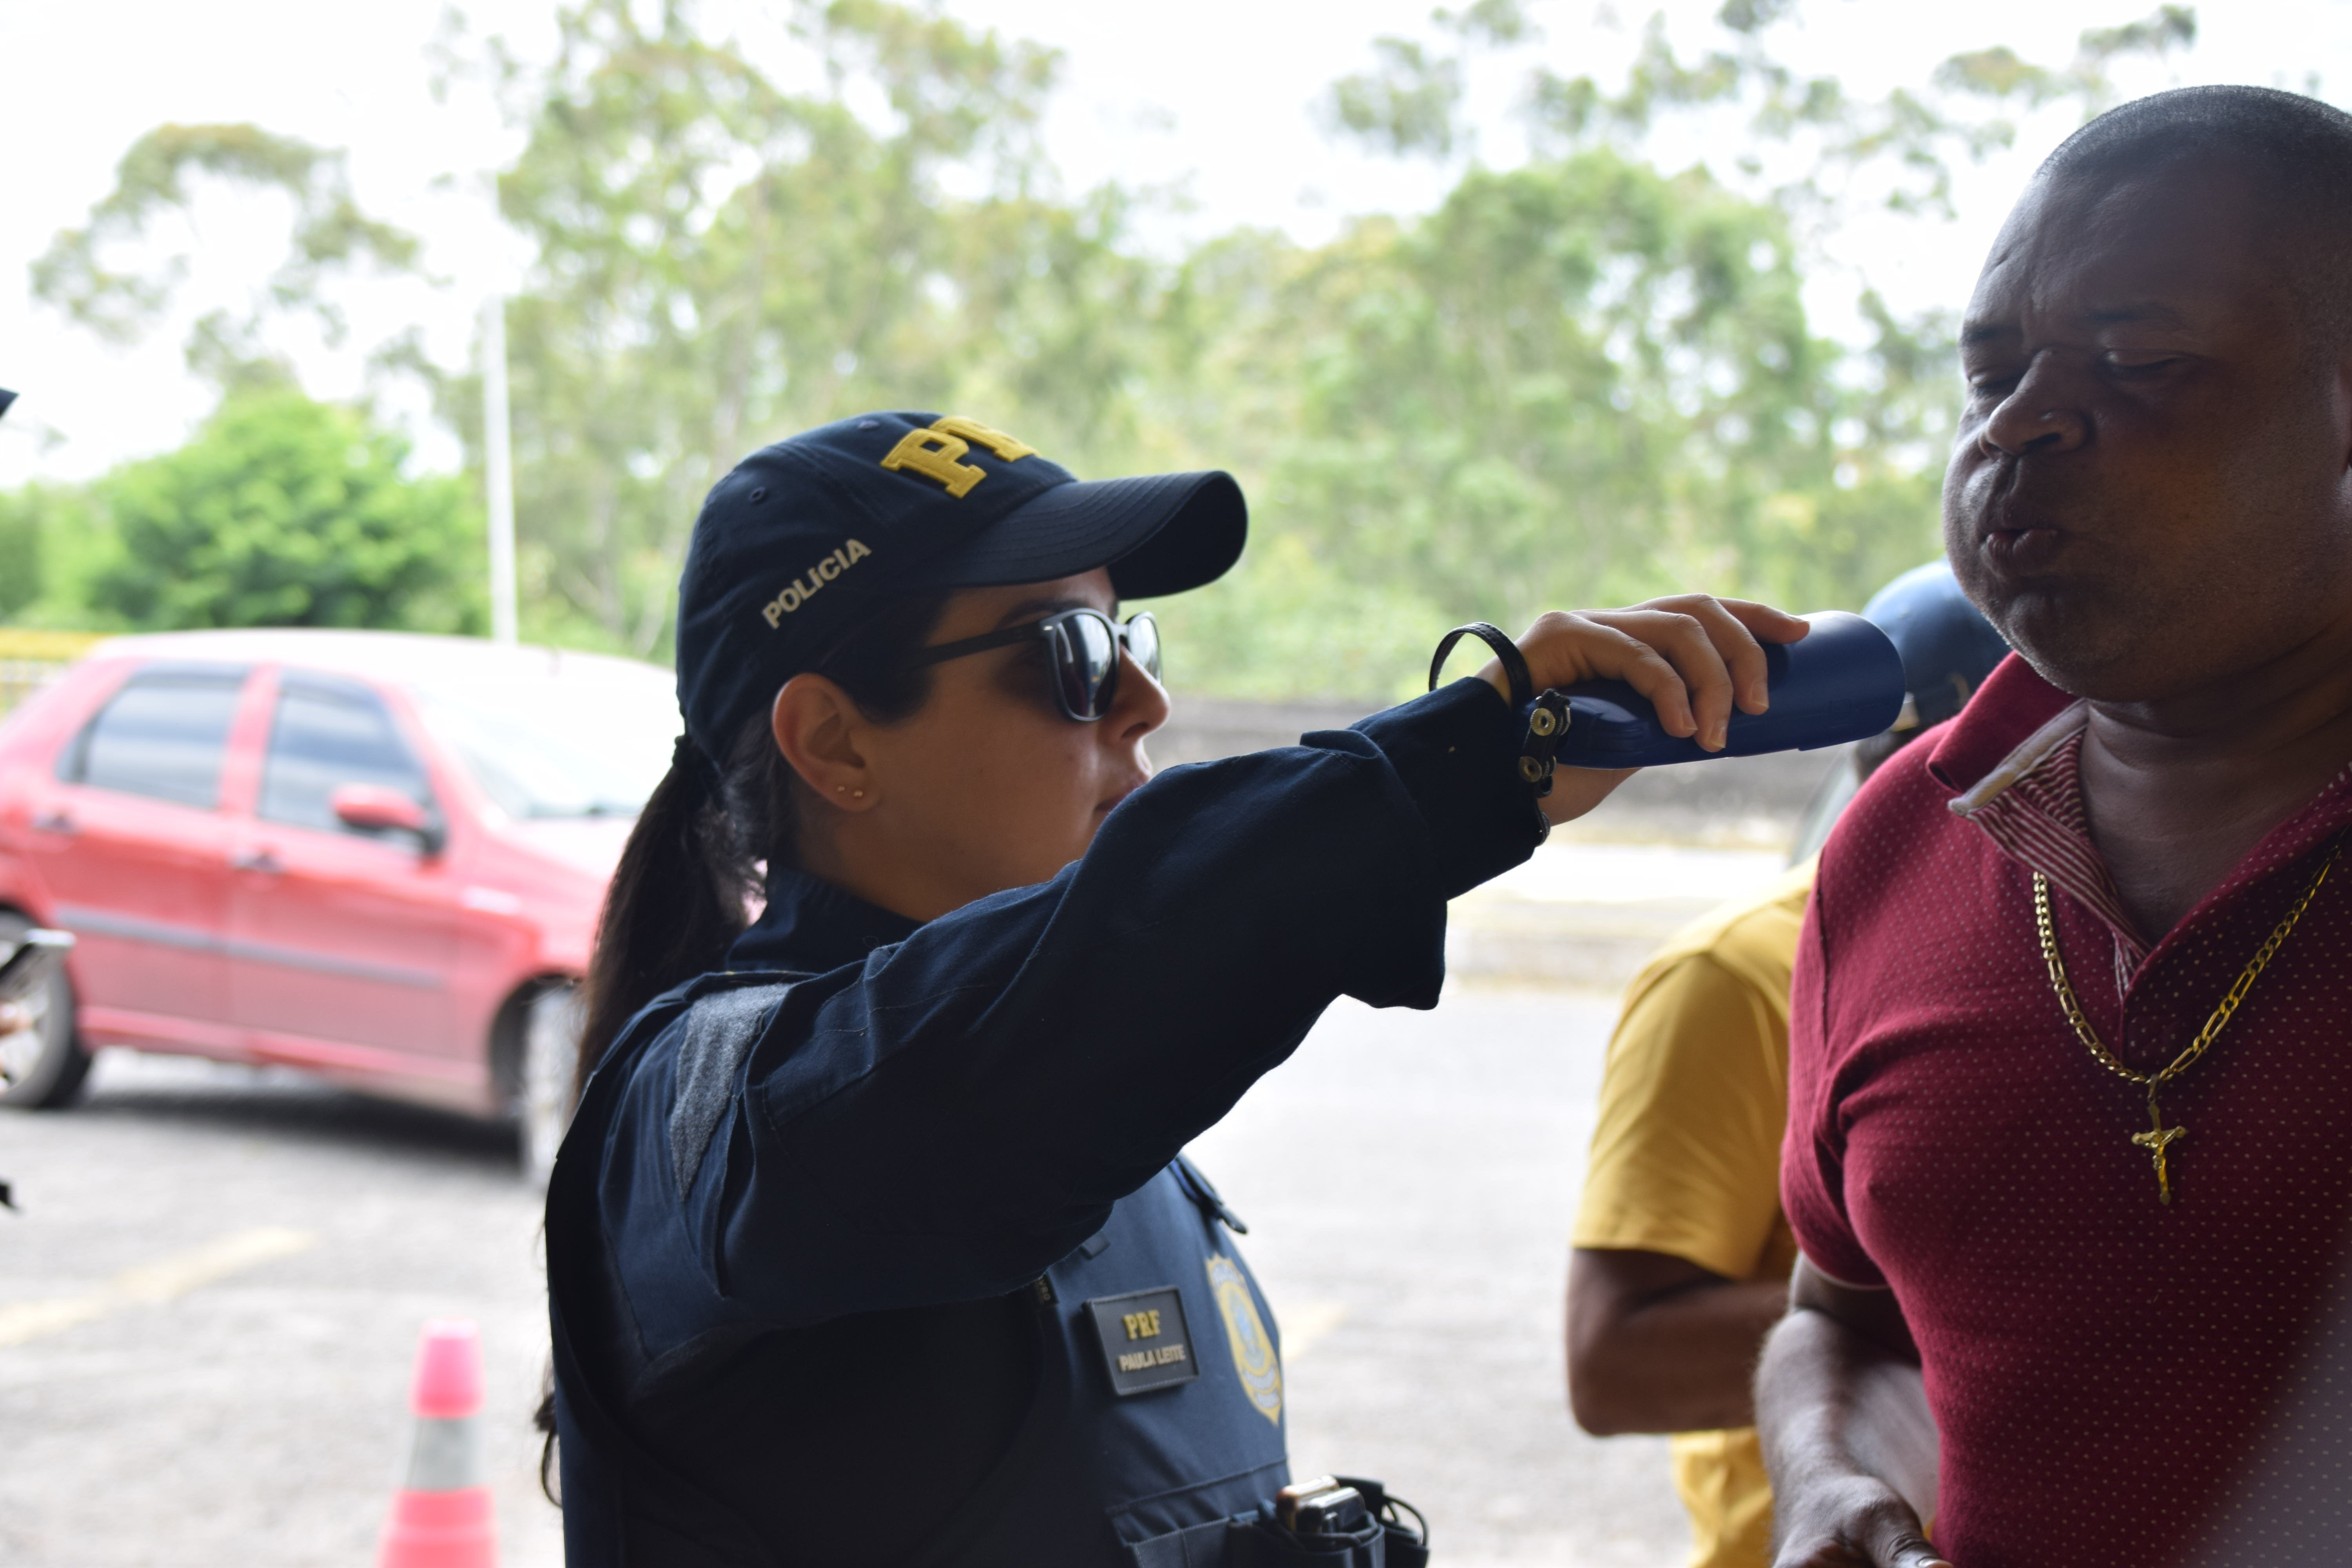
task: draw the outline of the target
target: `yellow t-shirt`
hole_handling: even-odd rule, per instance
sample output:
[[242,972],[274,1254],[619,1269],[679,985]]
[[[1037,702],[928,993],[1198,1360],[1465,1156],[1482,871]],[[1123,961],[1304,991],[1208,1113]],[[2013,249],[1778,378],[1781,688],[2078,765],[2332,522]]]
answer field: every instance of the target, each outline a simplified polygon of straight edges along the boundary
[[[1637,1249],[1672,1255],[1736,1280],[1788,1278],[1798,1253],[1779,1202],[1779,1159],[1787,1110],[1789,995],[1795,950],[1815,867],[1809,861],[1756,896],[1717,909],[1671,939],[1632,984],[1609,1051],[1590,1163],[1572,1238],[1579,1247]],[[1678,1434],[1673,1439],[1675,1480],[1695,1529],[1692,1568],[1767,1568],[1770,1560],[1771,1498],[1753,1429]]]

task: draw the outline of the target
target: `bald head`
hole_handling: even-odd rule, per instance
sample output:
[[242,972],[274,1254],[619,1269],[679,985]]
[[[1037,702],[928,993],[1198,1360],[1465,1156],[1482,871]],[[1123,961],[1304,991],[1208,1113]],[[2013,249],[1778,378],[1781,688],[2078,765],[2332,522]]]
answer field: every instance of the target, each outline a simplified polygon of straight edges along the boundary
[[2095,191],[2157,177],[2193,163],[2222,163],[2251,196],[2264,226],[2266,247],[2281,265],[2282,279],[2331,347],[2352,336],[2352,114],[2300,94],[2244,85],[2208,85],[2170,90],[2123,104],[2083,126],[2048,155],[2036,180]]

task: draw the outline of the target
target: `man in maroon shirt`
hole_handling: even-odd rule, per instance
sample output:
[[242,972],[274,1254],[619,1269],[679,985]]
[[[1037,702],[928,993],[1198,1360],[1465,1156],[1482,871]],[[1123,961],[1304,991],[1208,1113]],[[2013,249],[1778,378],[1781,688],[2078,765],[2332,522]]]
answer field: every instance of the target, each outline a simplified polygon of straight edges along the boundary
[[1879,771],[1828,845],[1796,974],[1783,1201],[1804,1256],[1759,1377],[1759,1422],[1779,1503],[1780,1568],[2336,1563],[2352,1554],[2340,1523],[2352,1459],[2320,1391],[2352,1226],[2352,862],[2326,873],[2352,820],[2352,116],[2284,92],[2210,87],[2132,102],[2084,128],[2046,162],[1991,250],[1963,327],[1967,403],[1945,489],[1948,552],[1965,587],[2016,648],[1960,717]]

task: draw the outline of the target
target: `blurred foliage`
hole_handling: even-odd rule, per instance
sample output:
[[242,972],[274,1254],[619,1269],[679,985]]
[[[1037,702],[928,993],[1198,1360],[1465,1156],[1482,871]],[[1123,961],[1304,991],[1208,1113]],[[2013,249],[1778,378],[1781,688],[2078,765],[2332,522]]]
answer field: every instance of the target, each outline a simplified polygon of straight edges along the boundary
[[[1401,695],[1423,679],[1413,629],[1476,616],[1515,626],[1550,605],[1622,601],[1691,585],[1807,607],[1856,607],[1890,576],[1940,551],[1937,492],[1958,394],[1948,316],[1900,321],[1866,289],[1857,302],[1871,341],[1848,348],[1812,336],[1800,294],[1819,236],[1864,198],[1910,216],[1948,211],[1952,164],[2014,141],[2006,110],[2071,101],[2087,117],[2113,101],[2115,62],[2193,45],[2194,11],[2167,5],[2141,22],[2085,32],[2067,67],[2031,68],[2003,49],[1955,58],[1925,89],[1857,101],[1833,79],[1799,77],[1772,58],[1768,33],[1794,12],[1792,0],[1727,0],[1718,47],[1680,58],[1654,16],[1622,86],[1533,68],[1525,93],[1538,155],[1509,172],[1467,166],[1438,211],[1412,224],[1372,219],[1318,252],[1279,254],[1223,319],[1244,322],[1258,395],[1243,402],[1254,426],[1271,412],[1282,438],[1263,449],[1227,421],[1212,450],[1259,464],[1254,553],[1227,582],[1164,608],[1177,680],[1234,692]],[[1396,37],[1375,39],[1373,70],[1335,82],[1325,110],[1333,128],[1390,155],[1447,159],[1470,144],[1463,96],[1471,57],[1538,41],[1517,0],[1484,0],[1432,18],[1451,48]],[[1665,116],[1718,116],[1742,156],[1670,175],[1638,159],[1644,142]]]
[[1458,139],[1457,114],[1464,92],[1462,63],[1458,59],[1434,56],[1422,42],[1385,36],[1373,41],[1378,68],[1341,79],[1332,89],[1329,117],[1334,125],[1396,155],[1426,152],[1443,156],[1452,153]]
[[369,264],[392,272],[414,267],[418,247],[414,237],[362,212],[350,189],[342,154],[246,124],[162,125],[143,135],[118,163],[115,189],[93,208],[87,226],[61,232],[31,268],[34,294],[111,342],[127,342],[143,333],[163,315],[189,265],[185,254],[139,258],[136,249],[163,214],[192,212],[192,175],[202,174],[235,185],[277,191],[290,198],[294,207],[287,257],[245,313],[214,310],[194,323],[185,348],[190,367],[228,388],[283,381],[285,369],[258,348],[261,321],[271,310],[309,310],[330,343],[339,342],[347,330],[343,313],[323,286],[330,274]]
[[[1746,174],[1745,187],[1787,211],[1829,224],[1859,195],[1904,213],[1949,213],[1952,163],[2012,145],[2017,128],[2006,111],[2072,103],[2087,118],[2114,104],[2116,64],[2193,47],[2197,32],[2194,6],[2167,4],[2137,21],[2083,32],[2071,62],[2060,68],[2033,65],[2005,46],[1956,55],[1937,68],[1927,83],[1874,100],[1853,98],[1837,78],[1801,76],[1774,57],[1770,31],[1796,13],[1795,0],[1726,0],[1717,13],[1717,42],[1685,59],[1672,47],[1663,13],[1651,16],[1626,79],[1614,90],[1590,74],[1567,78],[1538,63],[1527,72],[1524,108],[1539,146],[1554,153],[1601,142],[1636,147],[1668,117],[1698,117],[1739,149],[1716,174]],[[1336,81],[1325,109],[1333,128],[1384,153],[1444,157],[1469,142],[1462,117],[1464,73],[1473,55],[1507,53],[1539,41],[1516,0],[1484,0],[1468,13],[1434,12],[1436,29],[1459,40],[1450,54],[1394,36],[1374,39],[1375,68]]]
[[[827,66],[817,91],[784,91],[733,49],[698,36],[685,6],[592,0],[563,16],[562,49],[551,68],[535,76],[498,58],[509,105],[530,139],[498,186],[502,211],[536,248],[537,261],[509,317],[520,567],[536,630],[649,654],[666,646],[677,566],[702,493],[751,447],[863,407],[1016,409],[1024,437],[1052,452],[1124,458],[1141,446],[1131,384],[1152,381],[1171,346],[1155,335],[1153,271],[1122,249],[1125,199],[1112,191],[1071,204],[1050,199],[1034,132],[1053,79],[1054,57],[903,5],[850,0],[801,12],[800,33]],[[460,431],[478,431],[478,384],[453,377],[442,384],[444,405]]]
[[1473,172],[1436,213],[1414,225],[1369,221],[1312,252],[1261,244],[1250,268],[1223,271],[1220,310],[1254,384],[1228,407],[1226,462],[1244,468],[1256,500],[1253,552],[1227,583],[1160,606],[1178,683],[1237,693],[1395,695],[1419,681],[1431,627],[1475,616],[1518,626],[1550,605],[1625,601],[1693,584],[1811,607],[1856,606],[1886,579],[1938,550],[1937,492],[1948,427],[1949,344],[1907,329],[1867,299],[1876,341],[1853,353],[1809,335],[1785,218],[1692,171],[1674,177],[1599,149],[1506,173]]
[[97,486],[34,483],[0,494],[0,620],[16,626],[122,630],[121,618],[96,607],[92,595],[94,582],[120,555],[116,537],[96,497]]
[[[2180,5],[2083,37],[2069,64],[2038,67],[2002,48],[1954,57],[1926,83],[1868,102],[1780,64],[1771,46],[1793,0],[1727,0],[1709,47],[1683,57],[1654,20],[1622,81],[1524,71],[1535,156],[1509,170],[1478,166],[1463,100],[1474,60],[1515,59],[1541,42],[1518,0],[1485,0],[1433,13],[1426,37],[1378,39],[1371,69],[1335,83],[1324,110],[1334,132],[1455,169],[1453,194],[1423,218],[1366,217],[1319,247],[1251,230],[1155,258],[1132,232],[1142,194],[1061,191],[1036,140],[1057,57],[895,0],[802,0],[788,12],[808,71],[787,86],[680,0],[577,0],[551,62],[529,64],[451,22],[445,67],[491,81],[524,139],[497,196],[534,258],[508,312],[524,630],[533,637],[659,657],[667,650],[676,569],[703,491],[757,445],[869,406],[968,412],[1087,474],[1211,465],[1234,470],[1253,498],[1253,547],[1226,582],[1160,605],[1179,689],[1267,697],[1392,695],[1417,686],[1435,633],[1473,615],[1513,624],[1550,605],[1616,602],[1684,586],[1845,607],[1937,549],[1936,494],[1956,395],[1948,319],[1900,320],[1860,290],[1866,342],[1829,342],[1809,322],[1801,292],[1824,234],[1864,201],[1917,215],[1947,207],[1955,162],[2008,143],[2018,110],[2109,100],[2116,62],[2191,44],[2195,16]],[[105,269],[197,170],[286,191],[297,204],[288,263],[249,320],[207,319],[192,351],[229,389],[222,415],[185,452],[120,473],[86,495],[26,491],[0,500],[0,571],[22,558],[37,586],[0,614],[40,620],[70,598],[133,624],[214,624],[237,617],[473,626],[474,513],[441,481],[402,482],[396,447],[355,414],[306,403],[249,347],[263,308],[320,310],[332,268],[412,263],[406,239],[351,205],[336,156],[247,127],[162,128],[126,157],[117,192],[43,259],[42,294],[102,331],[136,331],[167,299],[172,270]],[[394,343],[377,357],[425,376],[478,472],[479,380]],[[1737,153],[1683,171],[1659,167],[1650,140],[1671,121]],[[58,554],[74,505],[103,544]]]
[[16,492],[0,492],[0,622],[14,616],[42,597],[46,585],[43,518],[48,492],[47,487],[27,486]]
[[83,566],[82,602],[110,625],[139,629],[268,626],[400,628],[443,632],[478,632],[486,617],[473,564],[481,556],[481,526],[469,483],[455,475],[414,481],[403,476],[405,445],[352,410],[315,402],[284,387],[233,393],[191,442],[172,454],[125,466],[77,497],[52,492],[61,510],[43,540],[55,541],[76,520],[99,522],[111,548]]
[[[1547,604],[1633,597],[1688,583],[1848,605],[1935,548],[1933,471],[1945,433],[1948,356],[1939,329],[1880,320],[1881,343],[1850,354],[1810,333],[1800,297],[1799,250],[1784,212],[1696,170],[1674,176],[1590,141],[1515,171],[1471,170],[1441,210],[1415,223],[1368,219],[1322,248],[1244,233],[1161,263],[1133,243],[1126,193],[1057,198],[1034,134],[1054,81],[1055,58],[920,10],[868,0],[800,7],[800,37],[828,67],[814,89],[790,92],[697,26],[689,7],[589,0],[566,15],[556,62],[534,73],[489,47],[477,50],[530,140],[499,184],[502,208],[538,256],[509,321],[526,623],[537,634],[655,654],[665,648],[677,563],[701,493],[749,447],[866,406],[972,411],[1087,473],[1174,465],[1233,468],[1255,497],[1255,547],[1232,581],[1163,608],[1181,683],[1231,692],[1386,694],[1408,683],[1432,626],[1473,613],[1521,621]],[[1400,79],[1338,100],[1334,121],[1402,153],[1454,146],[1461,76],[1455,58],[1390,39],[1383,58]],[[1449,49],[1511,48],[1533,35],[1512,0],[1485,0],[1435,19]],[[478,384],[454,375],[440,389],[454,427],[478,429]]]
[[2114,60],[2135,55],[2160,55],[2194,45],[2198,27],[2193,6],[2167,4],[2141,20],[2112,27],[2089,29],[2081,36],[2075,58],[2066,67],[2056,69],[2032,65],[2003,46],[1955,56],[1937,71],[1937,86],[1990,98],[2011,100],[2032,107],[2070,99],[2080,100],[2095,111],[2111,106],[2116,96],[2109,72]]

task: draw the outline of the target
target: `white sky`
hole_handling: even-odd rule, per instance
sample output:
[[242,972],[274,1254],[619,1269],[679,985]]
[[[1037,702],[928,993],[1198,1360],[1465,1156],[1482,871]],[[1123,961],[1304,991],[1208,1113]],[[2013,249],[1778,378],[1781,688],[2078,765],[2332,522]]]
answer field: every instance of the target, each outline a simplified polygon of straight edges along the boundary
[[[355,395],[366,349],[413,322],[443,363],[467,358],[477,302],[516,262],[490,212],[486,179],[519,145],[480,88],[462,86],[436,104],[426,56],[445,0],[0,0],[0,104],[7,107],[0,178],[0,382],[26,395],[0,430],[0,486],[32,478],[78,479],[182,441],[213,398],[180,360],[186,322],[199,308],[239,299],[282,255],[283,216],[266,201],[208,197],[185,241],[194,260],[184,309],[137,349],[112,349],[31,300],[27,264],[112,186],[114,163],[155,123],[244,121],[348,152],[362,204],[424,237],[445,289],[382,285],[352,292],[356,330],[343,348],[299,344],[296,361],[314,394]],[[1370,63],[1371,39],[1386,32],[1427,37],[1430,0],[1189,0],[1181,7],[1097,0],[947,0],[950,14],[1062,49],[1065,84],[1047,125],[1047,146],[1074,191],[1106,179],[1180,188],[1190,205],[1150,230],[1163,247],[1242,224],[1276,226],[1311,243],[1353,213],[1425,210],[1459,172],[1364,155],[1323,133],[1314,108],[1332,79]],[[1776,34],[1776,52],[1801,71],[1837,73],[1858,97],[1919,81],[1950,53],[2001,42],[2044,64],[2064,63],[2081,29],[2145,16],[2155,0],[1982,0],[1967,7],[1902,0],[1806,0],[1797,24]],[[1860,275],[1903,310],[1960,304],[1992,231],[2032,164],[2070,125],[2054,117],[2028,125],[2016,152],[1963,175],[1956,223],[1862,222],[1836,238],[1812,300],[1827,330],[1838,331]],[[2352,0],[2235,0],[2199,5],[2201,40],[2189,55],[2123,75],[2131,90],[2221,79],[2305,88],[2352,102]],[[1718,0],[1532,0],[1552,69],[1614,76],[1652,10],[1663,7],[1678,38],[1697,42]],[[1508,166],[1519,152],[1509,110],[1517,78],[1538,57],[1523,55],[1472,76],[1483,161]],[[553,7],[542,0],[474,0],[465,7],[475,33],[499,33],[530,57],[551,47]],[[777,48],[779,5],[724,0],[714,5],[761,53]],[[437,467],[454,460],[454,447],[425,430],[419,456]],[[1666,148],[1677,162],[1716,150]]]

